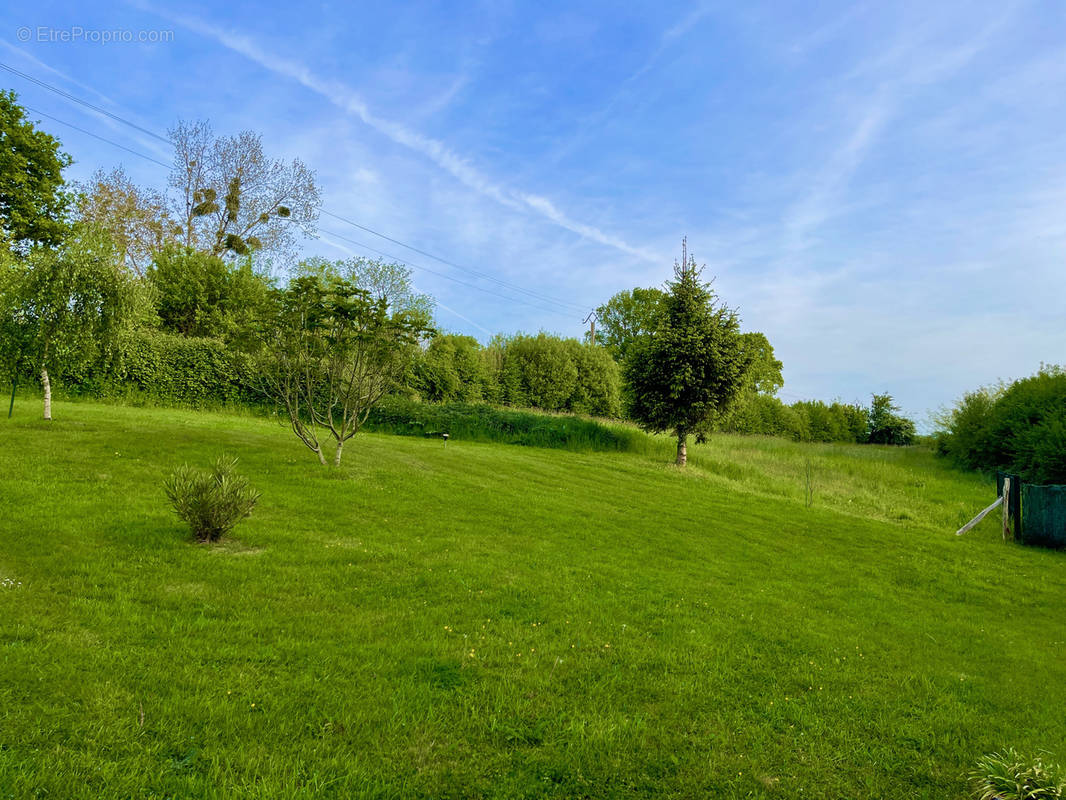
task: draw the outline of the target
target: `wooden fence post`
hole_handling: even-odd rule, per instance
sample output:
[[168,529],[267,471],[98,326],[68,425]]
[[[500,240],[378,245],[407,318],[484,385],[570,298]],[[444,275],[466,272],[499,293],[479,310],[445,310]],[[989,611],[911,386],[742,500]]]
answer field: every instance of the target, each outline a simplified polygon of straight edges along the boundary
[[1011,496],[1011,479],[1005,476],[1003,486],[1003,501],[1002,506],[1003,512],[1002,533],[1004,542],[1008,540],[1008,534],[1011,530],[1011,521],[1012,517],[1010,508]]

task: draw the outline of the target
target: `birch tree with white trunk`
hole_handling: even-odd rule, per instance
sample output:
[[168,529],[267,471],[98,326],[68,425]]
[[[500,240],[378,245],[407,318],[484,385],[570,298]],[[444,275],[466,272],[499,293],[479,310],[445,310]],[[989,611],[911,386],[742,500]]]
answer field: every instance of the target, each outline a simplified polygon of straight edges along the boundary
[[106,355],[132,308],[131,286],[125,268],[120,264],[110,239],[98,230],[76,225],[63,243],[55,247],[39,246],[29,251],[25,257],[5,259],[2,265],[4,294],[0,307],[3,317],[0,327],[5,333],[4,347],[16,349],[6,355],[21,368],[33,368],[39,377],[43,394],[43,419],[51,420],[52,378],[56,371],[71,370]]

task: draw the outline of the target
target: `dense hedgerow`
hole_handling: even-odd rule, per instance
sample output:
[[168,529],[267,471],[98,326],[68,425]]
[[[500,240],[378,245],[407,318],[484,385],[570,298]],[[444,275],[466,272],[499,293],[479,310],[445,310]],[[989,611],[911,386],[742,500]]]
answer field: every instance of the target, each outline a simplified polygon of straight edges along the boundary
[[73,394],[112,397],[133,394],[154,402],[195,405],[238,403],[247,404],[262,403],[262,397],[255,388],[256,375],[251,358],[233,349],[218,339],[190,337],[149,329],[137,329],[123,333],[119,338],[115,351],[104,361],[82,370],[62,372],[59,376],[64,389]]
[[867,441],[869,425],[869,411],[860,406],[838,402],[827,404],[821,401],[802,401],[787,405],[775,397],[760,394],[750,396],[731,410],[720,422],[718,429],[724,432],[751,435],[776,436],[804,442],[839,442],[860,443]]
[[434,337],[423,351],[414,367],[411,387],[420,398],[429,402],[493,403],[523,408],[536,408],[547,411],[565,411],[602,417],[618,417],[621,413],[621,380],[619,367],[604,348],[588,346],[577,341],[541,333],[535,336],[520,334],[510,337],[496,336],[486,348],[471,337],[444,334]]
[[973,469],[1005,469],[1018,474],[1029,483],[1066,484],[1066,369],[1056,366],[1045,366],[1032,376],[1015,381],[1006,388],[983,389],[966,394],[940,421],[942,429],[936,435],[937,450],[962,466]]

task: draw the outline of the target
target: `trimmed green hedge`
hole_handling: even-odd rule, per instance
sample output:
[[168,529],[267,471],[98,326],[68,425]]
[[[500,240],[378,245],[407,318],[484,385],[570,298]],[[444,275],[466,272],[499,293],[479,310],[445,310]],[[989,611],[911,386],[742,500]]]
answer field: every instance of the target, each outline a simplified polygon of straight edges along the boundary
[[106,361],[82,370],[60,371],[58,378],[63,388],[71,393],[107,397],[126,396],[132,393],[162,404],[262,404],[264,398],[254,389],[256,377],[251,358],[228,348],[218,339],[185,337],[153,330],[128,331],[120,337],[117,348]]

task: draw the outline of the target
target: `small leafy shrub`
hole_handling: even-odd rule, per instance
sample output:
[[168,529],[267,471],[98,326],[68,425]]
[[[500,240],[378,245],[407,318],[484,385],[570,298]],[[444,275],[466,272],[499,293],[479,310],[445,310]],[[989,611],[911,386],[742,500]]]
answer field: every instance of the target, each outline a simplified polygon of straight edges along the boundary
[[1045,763],[1039,759],[1024,760],[1012,747],[1004,751],[987,755],[979,760],[971,776],[976,800],[1054,800],[1063,798],[1066,791],[1066,784],[1057,765]]
[[251,488],[248,479],[235,473],[237,459],[220,457],[209,471],[204,471],[185,465],[164,481],[164,490],[178,516],[189,524],[196,539],[201,542],[212,542],[217,541],[243,519],[249,515],[256,504],[260,494]]

